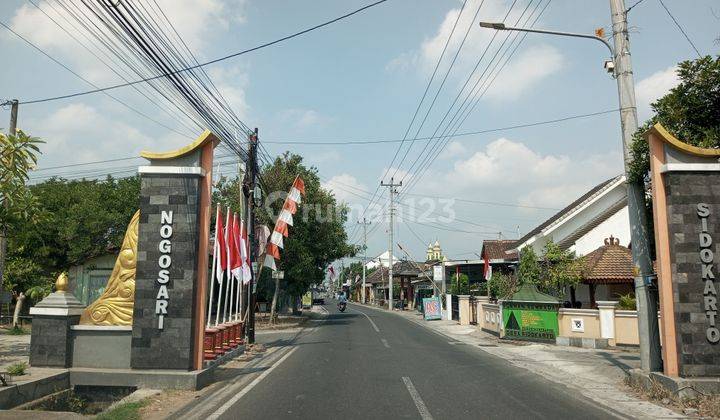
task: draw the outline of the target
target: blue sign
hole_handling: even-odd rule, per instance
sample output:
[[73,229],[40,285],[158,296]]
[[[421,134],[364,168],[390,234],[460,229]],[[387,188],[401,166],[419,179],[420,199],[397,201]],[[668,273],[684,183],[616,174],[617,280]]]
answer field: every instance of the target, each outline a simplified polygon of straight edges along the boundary
[[441,302],[440,297],[434,297],[430,298],[423,298],[424,320],[431,320],[442,319],[442,306]]

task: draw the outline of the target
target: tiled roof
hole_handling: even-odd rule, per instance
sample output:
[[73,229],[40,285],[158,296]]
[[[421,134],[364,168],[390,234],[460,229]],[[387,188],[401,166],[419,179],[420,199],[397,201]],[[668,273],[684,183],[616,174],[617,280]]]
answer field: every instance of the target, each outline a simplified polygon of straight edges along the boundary
[[597,185],[573,202],[536,227],[513,244],[513,247],[517,247],[539,233],[544,229],[581,204],[598,192],[613,182],[619,179],[623,175],[619,175],[603,182]]
[[518,260],[518,254],[516,250],[511,251],[510,253],[506,253],[507,249],[512,249],[516,241],[514,240],[484,240],[481,255],[484,258],[486,254],[489,259],[494,260],[498,259],[505,260]]
[[586,255],[582,276],[584,282],[589,283],[601,284],[616,283],[633,283],[633,269],[631,250],[618,244],[618,240],[612,237],[607,240],[605,245]]

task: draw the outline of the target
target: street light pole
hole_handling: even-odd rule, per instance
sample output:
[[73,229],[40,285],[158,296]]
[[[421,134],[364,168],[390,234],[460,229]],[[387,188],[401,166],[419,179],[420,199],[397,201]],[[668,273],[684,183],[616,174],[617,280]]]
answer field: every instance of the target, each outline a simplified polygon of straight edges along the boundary
[[617,81],[619,100],[625,174],[628,180],[627,193],[634,273],[635,292],[637,305],[641,368],[646,371],[661,371],[662,363],[661,359],[655,294],[652,290],[652,263],[649,250],[649,238],[647,228],[647,218],[644,202],[645,189],[641,182],[630,182],[629,174],[632,157],[630,148],[633,136],[638,127],[637,113],[627,27],[627,18],[624,0],[610,0],[614,48],[604,39],[598,36],[583,34],[526,28],[508,27],[501,23],[480,22],[480,26],[497,30],[509,30],[579,38],[593,39],[602,43],[608,48],[611,54],[613,67],[607,69],[612,72]]

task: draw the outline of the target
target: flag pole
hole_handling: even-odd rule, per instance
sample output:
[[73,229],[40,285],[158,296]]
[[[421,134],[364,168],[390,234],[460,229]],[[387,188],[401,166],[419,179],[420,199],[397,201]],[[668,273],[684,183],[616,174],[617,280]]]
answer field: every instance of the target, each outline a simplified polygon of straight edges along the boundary
[[210,285],[209,297],[206,328],[210,328],[213,303],[213,299],[215,276],[217,264],[218,243],[217,236],[217,221],[219,218],[219,207],[217,207],[216,212],[216,228],[214,245],[213,252],[213,256],[212,267],[211,272],[209,277]]
[[229,223],[230,207],[228,207],[228,212],[226,216],[225,236],[226,242],[226,262],[227,260],[226,274],[227,284],[225,288],[225,294],[224,298],[225,302],[223,310],[223,323],[227,323],[228,301],[228,291],[230,287],[231,276],[230,269],[230,262],[229,243],[227,242],[229,235]]

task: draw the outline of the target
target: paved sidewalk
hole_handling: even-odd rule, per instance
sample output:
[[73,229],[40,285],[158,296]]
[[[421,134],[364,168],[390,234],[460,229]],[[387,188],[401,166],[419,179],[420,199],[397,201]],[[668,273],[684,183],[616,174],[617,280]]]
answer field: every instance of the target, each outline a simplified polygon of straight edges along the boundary
[[29,363],[30,343],[30,334],[20,335],[12,335],[2,334],[0,337],[0,371],[4,370],[9,365],[22,362]]
[[[619,349],[597,350],[557,346],[548,344],[509,342],[483,331],[477,326],[461,326],[455,321],[440,320],[425,321],[417,311],[392,311],[397,315],[431,330],[448,338],[448,342],[454,345],[469,345],[506,360],[516,366],[521,367],[555,382],[567,385],[571,392],[577,392],[589,399],[623,413],[632,418],[687,418],[671,410],[640,399],[630,394],[623,383],[627,370],[639,367],[639,355],[635,351]],[[369,305],[361,305],[378,310],[388,310]]]

